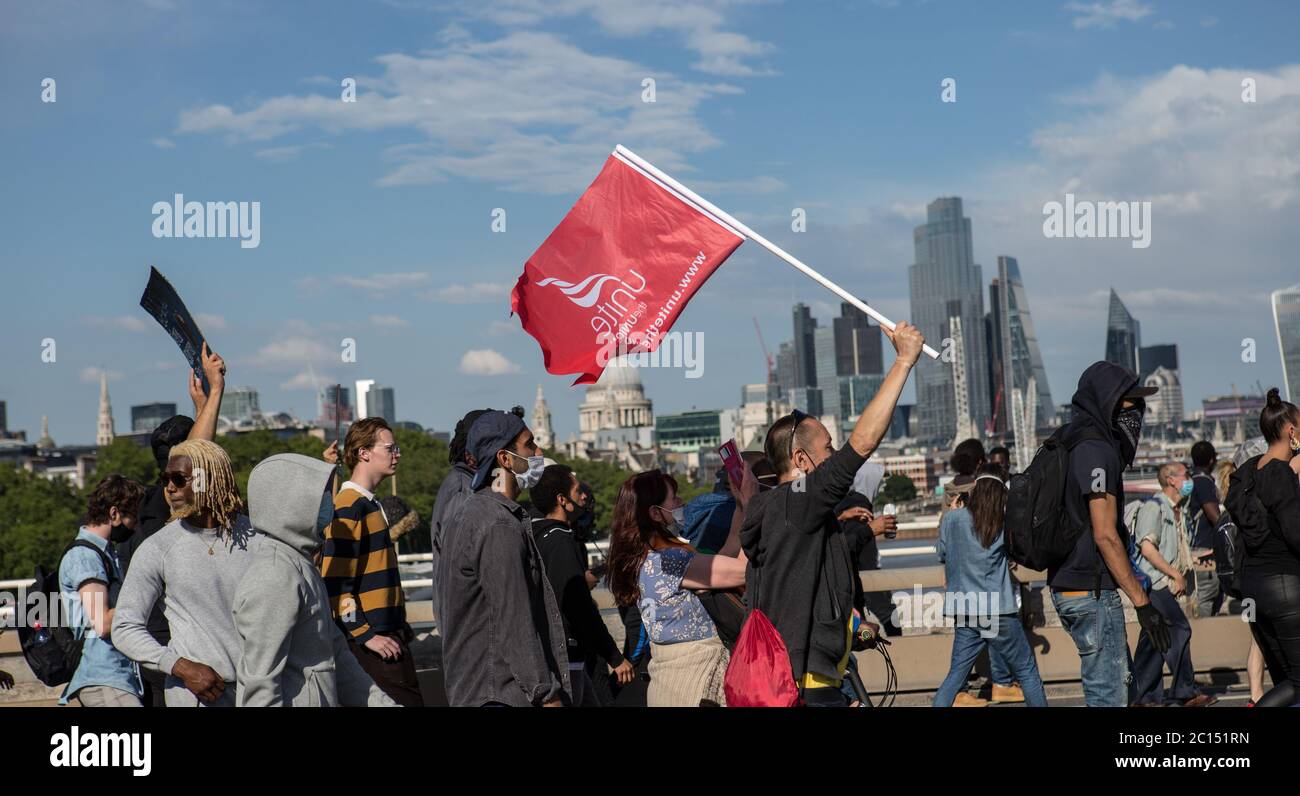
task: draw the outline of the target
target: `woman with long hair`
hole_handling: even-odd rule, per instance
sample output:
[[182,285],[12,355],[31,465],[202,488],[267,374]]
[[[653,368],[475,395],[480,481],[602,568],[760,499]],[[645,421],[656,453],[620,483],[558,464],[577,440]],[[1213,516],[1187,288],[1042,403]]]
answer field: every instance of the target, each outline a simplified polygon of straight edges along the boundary
[[1255,705],[1263,707],[1296,705],[1300,698],[1300,480],[1300,409],[1281,398],[1276,388],[1270,390],[1259,423],[1268,450],[1243,462],[1231,476],[1226,504],[1236,523],[1245,548],[1239,581],[1244,600],[1250,600],[1256,615],[1250,625],[1274,685]]
[[619,491],[612,521],[607,583],[619,606],[638,608],[650,642],[649,686],[646,704],[651,707],[696,707],[702,703],[724,705],[723,684],[728,655],[713,622],[695,591],[734,588],[744,585],[746,564],[735,529],[718,555],[700,555],[680,535],[684,503],[677,495],[677,481],[657,469],[628,478]]
[[1001,655],[1021,685],[1027,706],[1045,707],[1047,702],[1041,678],[1032,652],[1019,619],[1005,543],[1004,522],[1007,498],[1006,474],[999,466],[987,465],[982,467],[962,505],[948,512],[941,521],[937,550],[940,561],[944,563],[946,588],[944,614],[953,620],[955,627],[950,671],[932,701],[935,707],[950,707],[965,682],[972,665],[986,645]]

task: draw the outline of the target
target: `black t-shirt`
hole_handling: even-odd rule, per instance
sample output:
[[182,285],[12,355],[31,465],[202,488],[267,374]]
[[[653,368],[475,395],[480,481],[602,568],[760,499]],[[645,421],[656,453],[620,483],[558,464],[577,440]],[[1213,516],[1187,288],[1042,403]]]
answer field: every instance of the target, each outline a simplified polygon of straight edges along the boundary
[[1048,584],[1054,589],[1071,591],[1100,589],[1115,590],[1117,586],[1094,541],[1089,506],[1089,496],[1095,493],[1114,494],[1117,503],[1116,522],[1121,541],[1126,542],[1128,533],[1123,523],[1123,508],[1125,501],[1122,477],[1123,470],[1118,454],[1110,444],[1096,440],[1087,440],[1080,443],[1071,451],[1069,474],[1063,499],[1066,512],[1072,526],[1084,529],[1074,549],[1061,566],[1049,571]]
[[1218,505],[1218,496],[1212,475],[1197,467],[1192,472],[1193,488],[1187,509],[1197,519],[1191,542],[1192,548],[1212,548],[1214,525],[1204,513],[1202,506],[1208,502]]

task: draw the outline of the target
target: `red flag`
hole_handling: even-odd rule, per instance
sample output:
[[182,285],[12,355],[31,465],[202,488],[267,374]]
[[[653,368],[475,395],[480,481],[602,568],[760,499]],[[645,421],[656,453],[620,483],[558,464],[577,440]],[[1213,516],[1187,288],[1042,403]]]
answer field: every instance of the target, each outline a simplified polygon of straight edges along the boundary
[[512,292],[512,312],[519,314],[523,328],[541,344],[547,372],[558,374],[579,373],[575,384],[594,383],[610,359],[622,352],[654,352],[695,292],[745,239],[739,233],[617,156],[612,154],[596,179],[528,261]]

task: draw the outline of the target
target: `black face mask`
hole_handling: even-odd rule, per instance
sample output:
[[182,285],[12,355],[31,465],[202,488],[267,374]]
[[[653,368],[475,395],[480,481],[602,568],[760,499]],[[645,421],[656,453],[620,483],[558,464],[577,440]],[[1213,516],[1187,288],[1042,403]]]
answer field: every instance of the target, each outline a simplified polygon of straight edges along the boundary
[[1120,411],[1115,418],[1114,424],[1118,434],[1122,457],[1126,464],[1131,464],[1135,458],[1138,442],[1140,438],[1143,419],[1143,410],[1137,407]]
[[110,532],[109,541],[115,543],[120,543],[125,541],[131,537],[133,533],[133,529],[121,524],[114,524],[110,526]]

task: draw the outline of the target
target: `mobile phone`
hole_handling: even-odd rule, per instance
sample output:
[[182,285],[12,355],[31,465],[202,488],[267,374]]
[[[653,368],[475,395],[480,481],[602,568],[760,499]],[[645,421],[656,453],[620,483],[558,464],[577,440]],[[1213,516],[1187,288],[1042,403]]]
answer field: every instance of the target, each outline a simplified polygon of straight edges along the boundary
[[744,468],[743,460],[740,455],[734,437],[718,448],[723,463],[733,487],[739,489],[743,480]]

